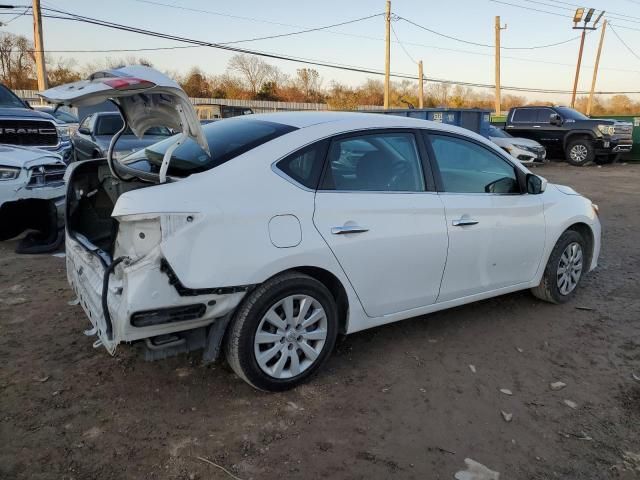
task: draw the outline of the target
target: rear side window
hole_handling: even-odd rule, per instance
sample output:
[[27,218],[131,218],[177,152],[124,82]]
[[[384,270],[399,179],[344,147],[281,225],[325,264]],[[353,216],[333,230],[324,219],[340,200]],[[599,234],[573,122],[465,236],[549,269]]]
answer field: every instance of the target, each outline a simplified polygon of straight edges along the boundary
[[326,148],[327,142],[319,142],[292,154],[280,161],[276,164],[277,168],[289,177],[300,184],[310,189],[315,189],[317,188],[322,169]]
[[418,192],[425,191],[424,177],[415,137],[413,133],[398,132],[390,133],[368,134],[334,140],[329,148],[327,168],[322,184],[322,190],[355,191],[377,191]]
[[526,108],[528,109],[516,109],[513,115],[512,122],[525,122],[532,123],[536,122],[537,114],[537,109]]
[[[189,139],[175,150],[172,156],[169,170],[169,174],[178,176],[205,171],[220,165],[250,150],[292,131],[298,129],[292,126],[268,121],[250,119],[244,116],[237,119],[232,119],[217,121],[203,126],[203,131],[210,150],[211,156],[206,153],[194,139]],[[128,164],[137,164],[142,161],[149,162],[152,173],[156,171],[162,163],[163,157],[168,147],[174,143],[175,139],[171,137],[126,157],[123,163]]]

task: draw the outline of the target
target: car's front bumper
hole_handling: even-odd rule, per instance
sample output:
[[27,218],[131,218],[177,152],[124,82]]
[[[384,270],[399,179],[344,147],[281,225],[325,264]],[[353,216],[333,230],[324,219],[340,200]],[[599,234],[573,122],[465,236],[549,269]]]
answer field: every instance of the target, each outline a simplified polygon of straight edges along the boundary
[[[93,327],[88,333],[98,335],[97,345],[104,345],[112,355],[118,344],[189,330],[208,325],[235,308],[246,293],[213,294],[181,296],[161,268],[162,255],[159,247],[144,257],[133,261],[124,257],[113,267],[108,256],[77,234],[73,236],[66,232],[66,256],[68,280]],[[197,318],[181,319],[186,311],[194,312],[193,306],[197,306]],[[141,320],[146,323],[169,318],[165,323],[134,326]]]
[[63,161],[68,165],[72,161],[73,157],[73,148],[72,144],[70,140],[60,141],[57,145],[52,146],[48,146],[36,147],[42,150],[55,153],[61,156]]
[[525,165],[530,165],[537,162],[542,164],[546,158],[546,150],[542,149],[535,151],[531,150],[527,150],[516,148],[512,148],[511,154],[521,163]]
[[633,141],[631,136],[614,136],[616,137],[603,138],[598,141],[596,145],[596,155],[607,155],[623,153],[627,153],[631,151],[633,147]]

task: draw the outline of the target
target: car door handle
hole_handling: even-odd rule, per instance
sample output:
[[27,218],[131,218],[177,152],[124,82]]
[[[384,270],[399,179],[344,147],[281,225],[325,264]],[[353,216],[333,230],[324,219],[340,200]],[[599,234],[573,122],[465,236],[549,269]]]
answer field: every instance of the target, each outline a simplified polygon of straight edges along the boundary
[[533,125],[533,128],[541,128],[541,126],[539,125]]
[[331,233],[337,235],[344,234],[359,233],[363,233],[368,231],[370,229],[355,225],[346,225],[338,227],[331,227]]
[[453,220],[451,225],[456,226],[464,226],[475,225],[479,223],[479,221],[468,218],[459,218],[461,219]]

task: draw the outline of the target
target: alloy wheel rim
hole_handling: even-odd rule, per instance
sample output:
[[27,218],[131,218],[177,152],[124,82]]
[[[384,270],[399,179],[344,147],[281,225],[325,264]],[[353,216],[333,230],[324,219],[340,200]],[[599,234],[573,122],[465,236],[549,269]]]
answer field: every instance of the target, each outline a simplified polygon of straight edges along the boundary
[[567,295],[575,289],[580,279],[583,267],[583,254],[581,245],[576,242],[571,242],[564,250],[558,263],[557,274],[557,285],[559,290],[562,295]]
[[313,365],[319,357],[327,338],[327,316],[319,301],[308,295],[301,294],[288,296],[275,302],[265,313],[258,326],[254,339],[254,354],[258,365],[262,371],[271,377],[279,379],[291,378],[301,374]]
[[588,154],[588,150],[587,149],[584,145],[578,144],[579,145],[575,145],[571,148],[570,155],[572,159],[573,160],[579,162],[584,162],[587,158]]

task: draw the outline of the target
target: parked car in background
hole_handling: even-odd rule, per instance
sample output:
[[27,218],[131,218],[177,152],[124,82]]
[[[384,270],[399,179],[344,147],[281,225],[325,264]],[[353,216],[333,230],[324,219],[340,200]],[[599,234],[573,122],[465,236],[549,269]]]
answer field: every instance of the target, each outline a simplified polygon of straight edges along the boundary
[[63,108],[56,108],[49,106],[40,106],[36,105],[32,107],[37,110],[48,114],[54,117],[58,124],[67,128],[67,135],[70,136],[76,131],[79,125],[79,120],[77,116],[72,112]]
[[576,166],[582,166],[591,162],[606,163],[616,161],[622,153],[632,151],[632,135],[633,125],[628,122],[624,122],[608,119],[592,119],[573,109],[566,107],[528,106],[511,108],[507,115],[505,128],[512,136],[528,138],[537,141],[546,148],[548,157],[557,156],[566,158],[567,162]]
[[546,155],[546,151],[544,147],[537,142],[531,139],[514,137],[504,130],[494,126],[489,126],[489,139],[522,163],[527,165],[536,162],[544,162]]
[[231,118],[237,116],[248,115],[254,113],[252,109],[248,107],[241,107],[225,105],[215,104],[195,103],[194,107],[200,120],[211,120],[227,118]]
[[67,163],[72,159],[72,147],[67,128],[61,125],[49,114],[35,110],[27,102],[22,100],[7,87],[0,84],[0,144],[5,144],[28,147],[36,147],[58,155]]
[[15,237],[27,230],[35,230],[37,233],[30,233],[17,246],[17,253],[38,253],[55,250],[60,246],[64,238],[64,204],[65,192],[64,177],[66,166],[60,156],[39,149],[7,145],[0,145],[0,241]]
[[88,80],[47,90],[41,94],[50,102],[79,105],[111,98],[119,104],[133,131],[140,135],[151,125],[163,124],[183,132],[123,158],[73,163],[68,176],[66,247],[68,278],[99,340],[112,355],[119,343],[139,342],[152,359],[204,347],[204,360],[214,359],[221,348],[234,372],[256,388],[277,392],[299,384],[318,371],[332,351],[337,336],[527,288],[540,298],[556,304],[570,300],[584,275],[597,266],[601,233],[597,207],[568,187],[548,184],[484,137],[458,127],[399,116],[346,112],[297,112],[242,116],[202,126],[187,96],[177,83],[149,67],[133,66],[98,73]]
[[[75,159],[82,160],[106,157],[111,140],[114,136],[123,126],[123,121],[119,112],[100,112],[91,114],[84,118],[71,138],[73,143]],[[130,129],[125,130],[117,142],[115,152],[115,158],[121,158],[173,135],[172,131],[165,127],[159,126],[148,129],[142,138],[136,137]]]

